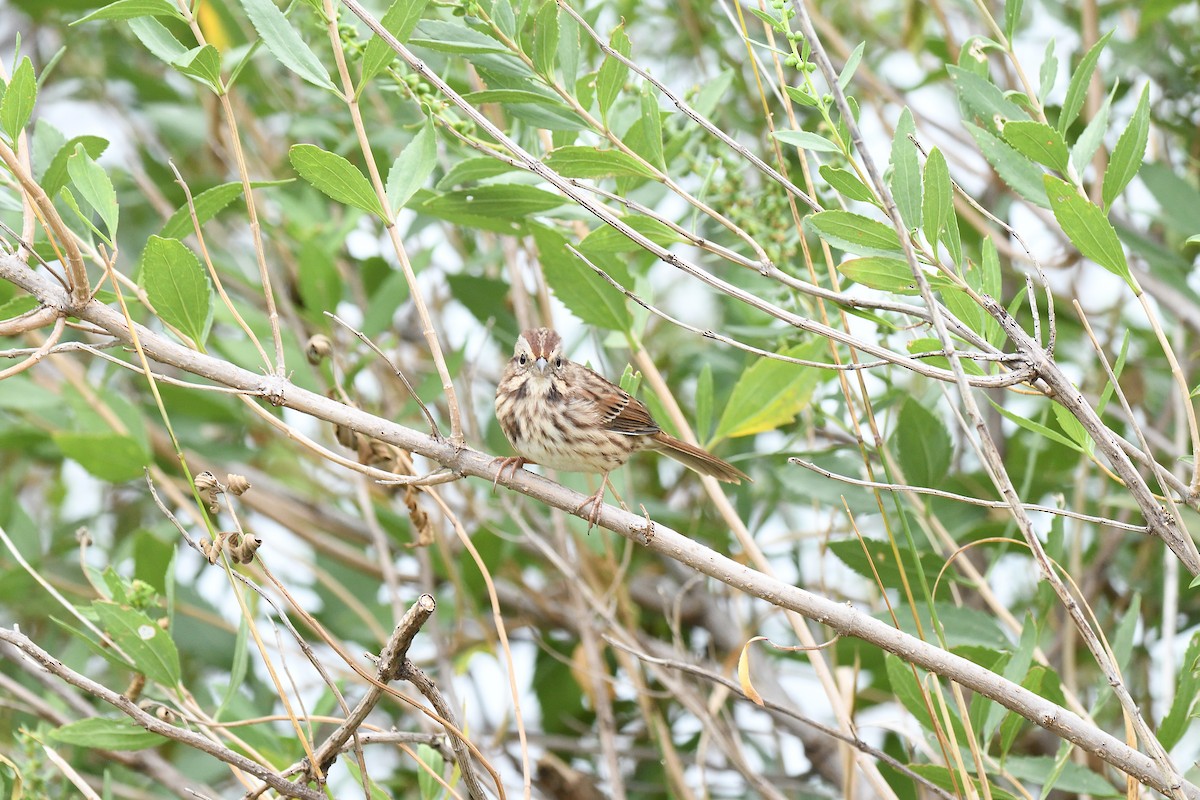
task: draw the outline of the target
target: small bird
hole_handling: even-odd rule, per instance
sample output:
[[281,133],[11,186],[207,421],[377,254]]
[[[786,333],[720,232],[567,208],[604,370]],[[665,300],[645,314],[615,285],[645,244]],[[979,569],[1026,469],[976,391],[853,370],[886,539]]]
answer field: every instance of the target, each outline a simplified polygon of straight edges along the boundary
[[566,359],[561,338],[555,331],[542,327],[522,332],[497,388],[495,405],[498,422],[518,456],[496,459],[501,465],[497,480],[507,467],[511,476],[526,464],[538,464],[562,471],[596,473],[603,475],[600,489],[575,510],[577,514],[590,504],[589,529],[598,519],[610,472],[625,464],[634,453],[645,448],[661,452],[695,471],[732,484],[751,479],[740,470],[700,448],[673,437],[661,430],[643,403],[592,370]]

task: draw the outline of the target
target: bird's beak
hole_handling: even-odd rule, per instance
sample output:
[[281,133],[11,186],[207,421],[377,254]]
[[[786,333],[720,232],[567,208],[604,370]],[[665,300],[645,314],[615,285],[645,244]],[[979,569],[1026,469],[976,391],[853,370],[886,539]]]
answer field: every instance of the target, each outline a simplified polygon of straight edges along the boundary
[[548,367],[548,363],[547,359],[543,357],[538,357],[535,361],[533,366],[541,373],[544,375]]

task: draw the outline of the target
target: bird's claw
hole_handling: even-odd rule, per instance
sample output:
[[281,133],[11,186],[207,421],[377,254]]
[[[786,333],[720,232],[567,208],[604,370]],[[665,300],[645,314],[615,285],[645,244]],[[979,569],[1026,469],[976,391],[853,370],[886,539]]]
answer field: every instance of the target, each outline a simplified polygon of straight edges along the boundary
[[655,533],[655,524],[650,517],[644,504],[639,504],[647,526],[641,531],[645,546],[648,545],[653,541]]
[[512,480],[515,476],[516,471],[523,468],[527,462],[523,457],[516,456],[514,457],[497,457],[490,463],[493,465],[499,464],[500,466],[493,480],[493,492],[495,492],[499,481],[503,475],[506,468],[510,470],[508,480]]

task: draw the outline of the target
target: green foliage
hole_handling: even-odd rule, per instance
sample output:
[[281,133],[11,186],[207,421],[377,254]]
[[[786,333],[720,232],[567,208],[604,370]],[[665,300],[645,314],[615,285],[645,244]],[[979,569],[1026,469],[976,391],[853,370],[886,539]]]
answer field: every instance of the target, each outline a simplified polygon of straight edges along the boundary
[[[165,0],[12,0],[18,32],[0,99],[0,271],[0,514],[0,615],[67,669],[274,771],[303,761],[366,691],[377,654],[421,591],[439,606],[414,636],[397,692],[433,685],[477,754],[463,763],[438,721],[385,694],[368,719],[408,740],[381,759],[382,733],[324,765],[329,796],[442,798],[496,767],[509,797],[523,789],[522,735],[536,757],[529,778],[547,796],[621,795],[636,800],[707,794],[843,796],[851,787],[818,767],[797,783],[787,754],[810,735],[714,686],[754,635],[793,645],[800,609],[817,639],[835,638],[819,602],[885,623],[889,639],[851,628],[830,649],[753,649],[747,681],[786,713],[826,716],[825,685],[805,682],[813,659],[846,676],[838,700],[860,724],[879,706],[905,720],[883,736],[884,778],[904,800],[923,794],[918,777],[965,796],[1123,795],[1122,744],[1156,735],[1179,766],[1193,762],[1200,637],[1174,645],[1173,700],[1159,719],[1165,638],[1200,625],[1190,574],[1168,587],[1161,523],[1194,539],[1197,517],[1187,398],[1198,382],[1190,356],[1200,301],[1191,276],[1200,241],[1196,74],[1200,40],[1185,3],[1114,0],[1086,21],[1072,4],[977,4],[956,9],[952,31],[922,3],[872,10],[822,3],[821,39],[803,36],[805,7],[780,2],[729,20],[719,6],[504,0],[365,3],[407,52],[400,55],[341,3],[214,0],[184,6]],[[628,540],[564,515],[583,499],[517,471],[494,485],[495,457],[513,454],[492,413],[492,395],[520,328],[546,323],[562,332],[566,354],[638,394],[663,430],[706,443],[753,479],[719,488],[641,453],[608,478],[639,527]],[[71,796],[67,768],[112,796],[245,793],[218,761],[134,724],[126,713],[3,647],[0,670],[15,699],[0,708],[0,795]],[[1146,727],[1134,732],[1084,637],[1099,632]],[[1078,632],[1028,549],[1037,538],[1091,623]],[[1085,738],[1061,708],[1029,719],[1008,709],[1019,686],[1054,705],[1087,710]],[[571,490],[596,492],[601,478],[525,465]],[[915,637],[940,650],[939,675],[911,665]],[[879,789],[874,752],[862,755],[856,785]],[[1118,275],[1135,294],[1096,291]],[[976,690],[983,674],[1003,691]]]

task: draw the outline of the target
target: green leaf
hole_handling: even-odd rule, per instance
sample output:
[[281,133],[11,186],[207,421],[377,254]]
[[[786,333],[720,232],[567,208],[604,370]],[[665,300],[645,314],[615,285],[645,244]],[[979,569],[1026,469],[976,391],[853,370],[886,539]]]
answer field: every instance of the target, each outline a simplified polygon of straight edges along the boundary
[[557,54],[562,85],[570,92],[575,93],[580,53],[580,31],[578,23],[568,14],[559,14],[558,19],[559,28]]
[[501,34],[511,40],[516,37],[516,21],[509,0],[490,0],[492,21]]
[[509,56],[509,51],[502,43],[478,31],[461,24],[444,20],[423,20],[417,26],[414,37],[410,40],[411,44],[439,51],[465,55],[492,54]]
[[574,178],[633,177],[654,178],[653,171],[636,158],[620,150],[608,149],[578,145],[570,145],[554,149],[544,160],[544,164],[565,177]]
[[[822,379],[820,370],[761,356],[746,369],[736,383],[723,411],[714,436],[714,441],[726,438],[734,438],[776,429],[791,422],[810,401],[815,388]],[[782,350],[781,355],[804,360],[818,360],[827,345],[820,341],[812,341]]]
[[865,48],[865,42],[861,42],[849,56],[838,77],[838,85],[843,91],[848,87],[859,64],[863,55]]
[[1057,422],[1067,435],[1077,446],[1089,455],[1093,454],[1094,446],[1094,441],[1083,426],[1081,422],[1064,407],[1057,403],[1053,403],[1051,409]]
[[1064,232],[1083,255],[1124,280],[1137,295],[1140,291],[1129,269],[1123,249],[1115,230],[1102,211],[1090,201],[1077,193],[1071,185],[1050,175],[1044,175],[1044,183],[1053,213]]
[[141,611],[104,601],[93,601],[91,609],[96,615],[100,624],[121,650],[131,658],[136,669],[149,679],[167,687],[176,687],[181,677],[179,657],[175,644],[168,633]]
[[[230,182],[212,187],[193,197],[193,203],[197,219],[201,226],[214,217],[232,202],[243,195],[243,184],[239,182]],[[175,211],[157,234],[164,239],[179,239],[194,232],[190,209],[186,203]],[[258,181],[250,183],[252,188],[260,188],[287,184],[293,181],[289,179],[280,181]]]
[[109,144],[107,140],[97,136],[79,136],[69,140],[58,150],[42,177],[41,185],[49,197],[55,197],[70,177],[67,168],[68,160],[75,151],[77,146],[81,145],[91,158],[96,159],[100,157]]
[[848,170],[827,165],[821,165],[818,172],[834,190],[848,199],[879,205],[873,193],[859,178],[856,174]]
[[[1017,648],[1005,666],[1003,672],[1003,677],[1011,682],[1018,683],[1024,679],[1032,663],[1033,653],[1037,643],[1037,627],[1032,616],[1027,614],[1021,630],[1021,638]],[[989,742],[996,731],[1007,716],[1013,713],[998,703],[989,701],[981,738],[981,742]]]
[[[628,68],[614,57],[606,56],[597,74],[596,83],[596,98],[602,117],[607,121],[608,113],[622,90],[628,73]],[[624,29],[623,21],[614,29],[610,39],[610,47],[621,55],[629,56],[631,49],[631,43]]]
[[442,784],[434,778],[435,775],[440,776],[444,768],[444,760],[439,752],[423,742],[418,747],[417,757],[420,762],[428,766],[429,770],[422,768],[418,769],[418,786],[421,800],[434,800],[443,796]]
[[466,183],[470,183],[520,170],[508,162],[487,156],[472,157],[456,162],[437,183],[435,188],[442,190]]
[[1107,95],[1101,105],[1071,148],[1071,162],[1077,171],[1083,172],[1102,143],[1108,128],[1108,122],[1111,110],[1111,106],[1117,88],[1115,85],[1113,91]]
[[105,224],[110,241],[116,238],[118,220],[118,207],[116,194],[110,179],[104,169],[92,159],[81,142],[67,161],[67,170],[73,184],[88,203],[99,215]]
[[783,131],[777,131],[771,134],[776,139],[781,142],[814,152],[824,152],[839,153],[843,151],[833,142],[821,135],[801,130],[787,130]]
[[388,174],[386,188],[386,193],[392,214],[397,213],[412,197],[432,173],[437,164],[437,145],[432,118],[426,118],[425,124],[396,158]]
[[929,153],[925,168],[923,189],[924,197],[922,214],[925,237],[936,255],[938,243],[954,215],[953,204],[953,190],[946,161],[939,149],[935,147]]
[[1081,453],[1084,452],[1080,445],[1069,438],[1046,426],[1018,414],[1000,405],[988,398],[993,407],[1003,416],[1022,428]]
[[1037,95],[1040,102],[1045,103],[1045,99],[1053,88],[1058,71],[1058,62],[1055,52],[1055,41],[1052,37],[1047,44],[1039,75],[1040,82]]
[[948,473],[953,452],[953,444],[942,420],[910,396],[902,405],[891,440],[892,445],[907,482],[915,485],[933,487],[940,486]]
[[1149,84],[1144,88],[1128,126],[1122,133],[1114,149],[1103,179],[1102,196],[1105,207],[1110,207],[1112,203],[1137,173],[1141,166],[1145,153],[1149,129],[1149,113],[1148,102]]
[[[926,731],[937,730],[930,715],[930,705],[925,702],[925,694],[922,690],[922,684],[916,675],[924,673],[888,652],[885,658],[887,678],[894,694],[907,711],[915,717],[919,725]],[[936,708],[936,700],[932,703]]]
[[134,751],[165,744],[170,740],[160,735],[150,732],[137,725],[127,718],[89,717],[59,727],[49,732],[49,738],[59,743],[81,747],[117,751]]
[[299,175],[320,191],[336,201],[350,205],[373,214],[385,220],[387,216],[368,180],[358,169],[343,157],[310,144],[296,144],[289,149],[289,159]]
[[1171,750],[1181,739],[1195,717],[1197,704],[1200,699],[1200,632],[1193,634],[1178,669],[1178,682],[1171,707],[1162,721],[1157,732],[1159,740],[1166,750]]
[[1015,120],[1005,124],[1002,130],[1002,135],[1005,141],[1020,153],[1039,163],[1050,167],[1063,173],[1067,172],[1070,155],[1062,135],[1055,129],[1043,123],[1030,120]]
[[175,5],[169,0],[118,0],[100,8],[71,23],[72,26],[95,20],[120,19],[129,19],[148,16],[169,16],[180,20],[184,19]]
[[289,22],[287,18],[271,0],[240,0],[248,18],[267,48],[281,64],[304,80],[318,87],[336,92],[337,90],[324,66]]
[[1086,98],[1087,90],[1101,54],[1114,32],[1110,31],[1098,40],[1090,49],[1073,72],[1061,110],[1058,125],[1059,131],[1064,134],[1077,118]]
[[[379,22],[383,27],[402,43],[406,42],[419,22],[429,0],[395,0]],[[367,44],[363,58],[360,88],[365,85],[391,63],[397,54],[379,36],[374,35]]]
[[23,57],[13,73],[0,103],[0,124],[14,142],[29,120],[35,103],[37,92],[37,82],[31,61],[28,57]]
[[219,51],[213,45],[205,45],[188,51],[173,61],[173,66],[184,75],[196,78],[219,94],[224,91],[221,79],[221,67]]
[[[604,224],[595,229],[584,238],[578,248],[588,254],[601,254],[636,251],[642,247],[614,227]],[[625,215],[619,219],[629,227],[643,235],[660,246],[667,247],[680,241],[681,237],[672,228],[653,218],[633,215]]]
[[169,65],[173,65],[174,61],[185,53],[187,49],[180,43],[168,29],[152,17],[139,17],[128,21],[129,27],[146,48],[154,55]]
[[486,184],[467,189],[444,193],[421,204],[420,210],[436,215],[454,213],[482,218],[517,219],[558,208],[566,202],[562,196],[535,187],[518,184]]
[[149,454],[131,437],[114,433],[91,433],[55,432],[52,438],[63,456],[77,462],[93,475],[110,483],[121,483],[141,477],[146,466],[152,462]]
[[[612,330],[627,331],[632,323],[625,296],[592,270],[588,265],[565,249],[567,240],[552,229],[542,226],[534,226],[533,233],[546,282],[561,302],[585,323]],[[597,264],[618,281],[627,276],[613,274],[616,270],[606,263]]]
[[851,212],[836,210],[816,213],[805,218],[805,223],[815,229],[820,237],[833,246],[846,252],[863,255],[891,256],[902,251],[895,231],[888,225]]
[[143,252],[140,279],[157,314],[165,322],[193,341],[197,347],[202,347],[211,325],[213,310],[212,288],[204,269],[194,254],[179,240],[151,236]]
[[1021,196],[1037,205],[1049,208],[1044,186],[1040,182],[1043,171],[1031,163],[1012,148],[988,131],[965,121],[964,126],[972,136],[981,152],[1004,182]]
[[921,172],[916,147],[908,137],[915,133],[915,124],[910,110],[905,106],[897,123],[891,149],[892,173],[889,183],[890,189],[905,225],[909,230],[920,229],[922,222],[922,199]]
[[536,15],[533,27],[533,43],[531,56],[536,70],[545,77],[553,75],[558,54],[560,29],[558,6],[554,0],[546,0]]
[[1030,119],[1028,115],[1020,106],[1008,99],[1002,91],[987,78],[954,66],[948,66],[947,70],[954,81],[962,114],[965,122],[981,127],[994,136],[998,136],[1003,126],[1010,121]]
[[[905,544],[897,543],[896,548],[902,563],[898,564],[890,542],[880,539],[864,538],[861,542],[856,538],[843,538],[831,541],[826,545],[829,551],[848,568],[874,585],[877,579],[885,589],[902,589],[914,579],[916,569],[927,575],[936,576],[944,563],[944,559],[933,552],[921,552],[916,554]],[[962,581],[957,577],[952,577],[956,581]],[[947,572],[949,578],[953,573]]]
[[[1118,791],[1100,775],[1082,765],[1068,761],[1063,764],[1053,787],[1058,791],[1075,795],[1085,794],[1100,797],[1123,797],[1125,793]],[[1060,769],[1055,758],[1048,756],[1034,756],[1010,755],[1004,762],[1007,772],[1020,780],[1042,785]]]
[[1023,0],[1006,0],[1005,5],[1005,37],[1011,43],[1017,25],[1020,20],[1023,4]]
[[916,295],[920,292],[913,274],[907,262],[896,258],[875,256],[861,258],[849,259],[837,265],[838,271],[855,282],[870,288],[902,295]]
[[665,169],[661,115],[656,96],[650,84],[646,83],[642,86],[641,99],[641,116],[640,120],[642,136],[640,140],[636,137],[627,137],[627,144],[648,162],[661,170]]

